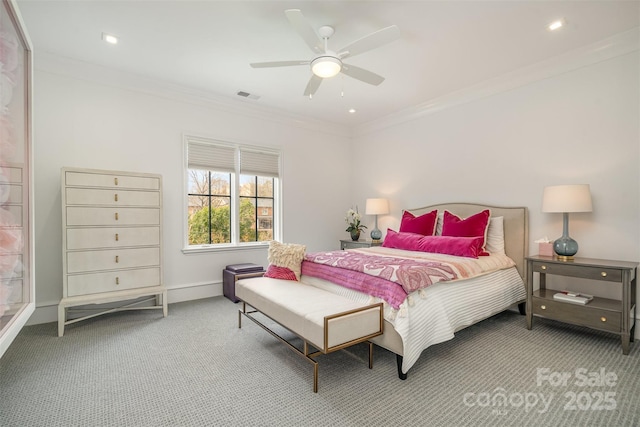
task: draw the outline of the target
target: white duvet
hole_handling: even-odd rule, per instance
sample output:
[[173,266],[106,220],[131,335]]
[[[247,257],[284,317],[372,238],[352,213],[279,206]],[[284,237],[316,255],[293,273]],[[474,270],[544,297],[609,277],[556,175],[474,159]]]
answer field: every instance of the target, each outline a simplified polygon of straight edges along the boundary
[[[456,331],[494,315],[525,299],[526,295],[524,283],[513,263],[506,255],[493,255],[476,259],[455,257],[447,255],[427,254],[431,257],[435,255],[440,258],[455,258],[458,262],[476,263],[478,269],[489,272],[469,279],[438,283],[410,294],[398,313],[385,304],[385,320],[393,326],[403,340],[403,361],[402,370],[405,374],[415,364],[423,350],[432,345],[452,339]],[[301,281],[362,303],[381,302],[373,297],[318,278],[302,276]],[[396,255],[403,257],[424,257],[421,253],[378,247],[356,250],[368,254]]]

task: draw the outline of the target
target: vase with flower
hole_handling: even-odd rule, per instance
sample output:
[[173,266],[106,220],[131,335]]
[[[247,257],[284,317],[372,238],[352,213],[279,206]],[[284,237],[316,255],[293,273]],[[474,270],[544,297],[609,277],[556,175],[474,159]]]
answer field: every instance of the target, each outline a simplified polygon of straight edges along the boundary
[[350,233],[351,239],[354,241],[358,241],[360,234],[362,230],[368,228],[360,223],[361,218],[356,205],[356,209],[348,209],[345,219],[348,225],[346,231]]

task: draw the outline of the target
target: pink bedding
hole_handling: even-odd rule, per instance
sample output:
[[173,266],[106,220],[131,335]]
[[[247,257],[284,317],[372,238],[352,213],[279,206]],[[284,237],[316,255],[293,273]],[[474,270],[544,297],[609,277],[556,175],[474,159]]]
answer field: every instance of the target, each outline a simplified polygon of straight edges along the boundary
[[447,262],[434,260],[374,255],[369,255],[352,251],[332,251],[306,254],[302,266],[302,274],[328,280],[346,287],[366,293],[384,300],[394,308],[398,309],[409,293],[429,286],[437,282],[456,280],[471,277],[472,272],[453,260]]

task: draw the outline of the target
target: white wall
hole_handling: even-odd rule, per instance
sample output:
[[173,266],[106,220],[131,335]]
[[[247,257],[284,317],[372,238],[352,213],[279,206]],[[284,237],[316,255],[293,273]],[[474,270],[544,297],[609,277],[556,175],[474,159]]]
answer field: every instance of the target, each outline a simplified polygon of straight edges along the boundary
[[[62,280],[60,168],[76,167],[157,173],[163,175],[164,195],[164,281],[169,290],[169,302],[221,294],[222,269],[229,264],[251,261],[266,266],[266,248],[183,255],[183,132],[224,140],[276,147],[283,149],[283,193],[284,241],[307,244],[310,250],[339,249],[338,239],[345,238],[343,214],[351,204],[348,195],[349,156],[345,156],[350,141],[343,129],[276,116],[247,108],[231,105],[225,110],[214,103],[174,94],[153,94],[149,84],[142,84],[139,90],[130,90],[127,76],[77,63],[65,62],[45,56],[36,56],[34,115],[35,217],[35,242],[37,311],[29,323],[55,321],[55,308],[62,296]],[[82,77],[78,77],[78,68],[83,68]]]
[[[359,135],[354,140],[354,150],[362,154],[362,165],[377,165],[376,169],[360,166],[354,175],[353,195],[366,197],[386,195],[390,200],[392,213],[379,219],[380,229],[398,228],[402,208],[414,208],[442,202],[466,201],[509,206],[525,206],[529,208],[530,238],[529,254],[539,253],[534,241],[544,236],[554,239],[562,235],[562,214],[541,213],[542,190],[545,185],[580,183],[590,183],[593,201],[593,213],[570,214],[570,235],[580,243],[579,256],[640,262],[640,178],[638,164],[640,145],[639,117],[640,113],[639,57],[637,50],[633,52],[424,116],[418,119]],[[612,294],[620,290],[613,287],[603,290],[601,285],[596,293]]]
[[[595,211],[571,215],[570,233],[580,244],[579,256],[639,261],[640,257],[640,191],[639,60],[637,47],[628,52],[464,103],[348,137],[346,130],[292,119],[231,108],[165,93],[156,94],[144,84],[123,84],[124,77],[101,69],[85,70],[36,57],[35,130],[36,281],[38,309],[31,322],[55,321],[55,307],[62,294],[60,187],[59,176],[61,166],[114,169],[160,173],[164,176],[165,260],[165,283],[170,289],[171,301],[221,294],[221,270],[227,263],[246,262],[266,263],[266,250],[253,250],[186,255],[182,254],[182,132],[229,140],[284,148],[284,241],[306,243],[311,251],[337,247],[337,239],[346,237],[343,220],[345,209],[357,203],[363,209],[365,198],[387,196],[391,203],[391,214],[380,218],[379,228],[397,227],[402,209],[449,201],[465,201],[529,207],[531,254],[538,253],[533,241],[545,235],[555,240],[561,233],[561,215],[540,213],[542,189],[547,184],[590,183]],[[350,152],[358,152],[358,162],[351,162]],[[365,224],[371,227],[374,219],[365,216]]]

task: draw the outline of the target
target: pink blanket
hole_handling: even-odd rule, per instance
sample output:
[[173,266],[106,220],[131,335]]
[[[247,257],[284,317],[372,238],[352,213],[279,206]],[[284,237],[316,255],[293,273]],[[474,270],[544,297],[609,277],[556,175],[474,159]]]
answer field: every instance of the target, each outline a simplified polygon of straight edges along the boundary
[[408,294],[416,290],[427,287],[437,282],[455,280],[459,278],[456,269],[444,262],[430,261],[383,256],[367,255],[350,251],[334,251],[330,252],[307,253],[302,264],[302,274],[327,280],[383,299],[397,310]]

